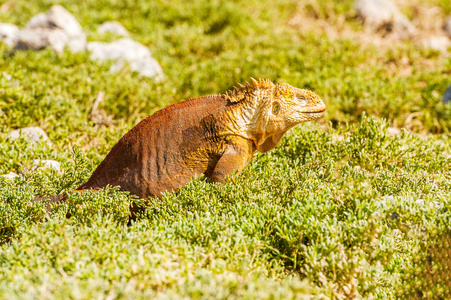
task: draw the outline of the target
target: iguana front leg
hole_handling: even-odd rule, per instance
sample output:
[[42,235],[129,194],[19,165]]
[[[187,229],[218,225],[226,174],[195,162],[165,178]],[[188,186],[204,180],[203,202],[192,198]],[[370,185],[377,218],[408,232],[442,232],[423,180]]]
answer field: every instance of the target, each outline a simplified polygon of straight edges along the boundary
[[250,140],[235,136],[226,146],[224,152],[216,164],[211,177],[212,182],[224,183],[226,178],[230,175],[235,171],[241,172],[250,161],[256,149],[255,144]]

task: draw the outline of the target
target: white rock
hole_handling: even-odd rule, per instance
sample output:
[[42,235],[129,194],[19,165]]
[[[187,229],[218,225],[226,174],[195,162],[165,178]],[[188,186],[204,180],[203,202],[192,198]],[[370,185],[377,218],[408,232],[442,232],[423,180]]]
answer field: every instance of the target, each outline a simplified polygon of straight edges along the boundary
[[125,36],[129,36],[129,33],[122,24],[116,21],[108,21],[99,26],[97,30],[99,32],[97,33],[103,34],[109,32],[114,33],[118,35]]
[[54,5],[47,13],[48,18],[52,25],[63,30],[71,38],[80,36],[84,36],[84,33],[82,27],[76,19],[76,18],[60,5]]
[[41,28],[51,28],[51,24],[49,22],[47,15],[44,13],[39,13],[30,19],[28,23],[27,23],[25,27],[26,29]]
[[8,180],[15,180],[13,179],[17,177],[20,175],[15,174],[17,173],[11,172],[9,173],[4,175],[0,175],[0,177],[4,178]]
[[151,54],[149,49],[143,45],[131,39],[127,38],[123,38],[111,43],[98,42],[94,42],[88,43],[88,48],[91,52],[91,58],[100,60],[113,59],[124,59],[128,61],[145,58],[150,56]]
[[401,130],[399,128],[393,127],[388,127],[386,131],[386,135],[389,136],[396,136],[401,135]]
[[67,43],[68,48],[74,53],[86,50],[87,48],[87,43],[86,36],[83,35],[83,36],[74,37],[70,39]]
[[35,16],[27,23],[26,27],[27,29],[40,28],[57,28],[63,30],[70,38],[79,36],[84,34],[81,26],[74,16],[67,11],[66,9],[59,5],[54,5],[45,13],[41,13]]
[[393,33],[397,35],[401,38],[405,38],[413,36],[417,30],[404,15],[399,10],[394,3],[389,0],[357,0],[355,3],[355,8],[357,9],[358,15],[364,22],[364,25],[375,31],[385,28],[387,32]]
[[[38,30],[31,30],[25,29],[21,31],[20,31],[14,48],[17,50],[28,50],[26,49],[40,50],[45,48],[49,45],[48,40],[48,38],[46,34],[39,34],[39,32],[35,32]],[[41,30],[40,28],[39,31]]]
[[22,136],[29,140],[30,143],[36,143],[40,141],[47,141],[48,137],[44,130],[39,127],[26,127],[9,132],[7,136],[10,139],[14,140]]
[[36,50],[41,50],[50,47],[54,50],[59,53],[63,52],[65,46],[69,40],[68,36],[62,30],[58,29],[37,28],[33,29],[25,29],[19,32],[18,38],[16,44],[15,49],[20,50],[25,50],[29,49]]
[[19,29],[16,25],[12,24],[4,23],[0,23],[0,40],[1,40],[5,43],[10,46],[14,45],[17,39],[17,37],[19,33]]
[[[148,58],[144,58],[137,60],[132,60],[127,63],[130,65],[131,70],[136,71],[142,76],[153,78],[157,81],[161,80],[164,76],[161,67],[155,59],[151,57],[146,57]],[[110,71],[113,72],[119,72],[124,69],[124,60],[119,60],[111,66]]]
[[344,141],[344,139],[345,139],[343,135],[334,134],[333,136],[332,134],[332,140],[335,141]]
[[23,50],[29,49],[38,50],[50,47],[57,52],[62,52],[67,44],[71,51],[76,52],[85,50],[87,45],[86,38],[81,26],[74,17],[69,12],[59,5],[55,5],[50,10],[45,13],[41,13],[33,17],[27,24],[25,28],[19,32],[17,41],[14,49]]
[[91,59],[103,61],[109,59],[118,61],[112,66],[111,71],[120,71],[123,67],[123,60],[129,63],[132,70],[139,72],[141,76],[152,77],[156,80],[160,80],[164,75],[161,67],[156,60],[152,57],[149,49],[141,44],[128,38],[123,38],[112,43],[96,42],[88,43],[88,50],[91,51]]
[[433,36],[425,39],[421,41],[421,45],[426,48],[429,48],[438,51],[443,52],[447,52],[447,51],[451,44],[451,41],[445,36]]
[[59,173],[61,172],[60,163],[54,160],[33,160],[32,166],[33,164],[33,170],[41,170],[52,169],[57,172]]
[[69,37],[66,35],[64,31],[58,29],[54,29],[49,32],[47,36],[49,45],[53,50],[59,53],[63,52],[65,47],[69,41]]

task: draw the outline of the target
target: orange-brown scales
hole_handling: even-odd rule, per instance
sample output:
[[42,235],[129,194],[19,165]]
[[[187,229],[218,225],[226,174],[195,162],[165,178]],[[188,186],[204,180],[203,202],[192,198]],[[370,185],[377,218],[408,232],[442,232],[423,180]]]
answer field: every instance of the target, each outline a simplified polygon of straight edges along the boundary
[[[192,177],[203,174],[214,182],[222,182],[235,171],[239,172],[249,163],[255,151],[266,152],[274,148],[289,129],[300,123],[316,119],[322,115],[326,107],[321,98],[309,90],[299,89],[286,84],[274,84],[268,80],[259,80],[251,79],[252,84],[242,85],[222,95],[214,95],[190,99],[169,106],[144,119],[119,140],[86,183],[82,184],[77,190],[97,190],[107,186],[120,186],[121,190],[126,191],[141,198],[160,197],[164,191],[174,191],[188,183]],[[37,200],[50,199],[50,204],[65,200],[65,195],[36,199]]]

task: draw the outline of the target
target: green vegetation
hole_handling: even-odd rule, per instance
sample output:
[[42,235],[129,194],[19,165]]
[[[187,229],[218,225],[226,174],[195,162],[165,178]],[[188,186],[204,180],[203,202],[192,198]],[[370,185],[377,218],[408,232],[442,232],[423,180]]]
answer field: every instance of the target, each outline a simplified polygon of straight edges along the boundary
[[[449,234],[451,215],[451,108],[440,103],[441,96],[449,83],[450,58],[407,41],[381,48],[365,45],[351,37],[332,38],[308,22],[328,22],[339,30],[357,33],[363,28],[353,17],[352,1],[293,1],[147,1],[137,0],[37,1],[15,0],[11,9],[0,12],[1,21],[24,26],[31,17],[60,3],[79,20],[90,40],[112,41],[118,37],[111,35],[101,36],[95,31],[98,25],[109,20],[119,20],[131,33],[131,37],[149,47],[167,75],[163,82],[155,83],[132,72],[112,73],[108,71],[111,64],[91,61],[87,53],[73,54],[67,51],[59,56],[50,50],[14,52],[0,42],[0,174],[15,172],[25,175],[10,181],[0,178],[0,299],[47,298],[69,299],[116,298],[284,298],[365,298],[388,299],[415,297],[429,291],[431,299],[446,295],[448,282],[434,272],[434,286],[422,281],[424,266],[440,271],[439,254],[450,250],[443,241]],[[85,181],[119,138],[141,119],[167,105],[191,97],[223,92],[251,77],[260,77],[311,89],[325,100],[328,110],[320,121],[294,128],[274,151],[256,156],[242,174],[231,179],[224,185],[210,184],[203,178],[197,178],[177,193],[169,193],[161,200],[151,200],[145,213],[131,226],[127,226],[129,204],[137,200],[113,187],[100,192],[71,195],[68,203],[57,205],[53,214],[47,215],[43,205],[31,202],[33,198],[70,191]],[[48,133],[51,143],[43,142],[31,147],[24,139],[6,140],[6,132],[27,126],[40,126]],[[97,93],[105,91],[105,101],[99,107],[115,119],[110,126],[98,125],[89,118]],[[28,171],[34,159],[54,159],[62,163],[62,175],[52,171]],[[449,1],[425,1],[422,5],[438,5],[443,17],[450,13]],[[397,136],[386,135],[388,125],[408,128]],[[302,7],[306,29],[291,22]],[[432,260],[425,257],[429,248],[434,254]],[[73,216],[66,220],[67,210]]]

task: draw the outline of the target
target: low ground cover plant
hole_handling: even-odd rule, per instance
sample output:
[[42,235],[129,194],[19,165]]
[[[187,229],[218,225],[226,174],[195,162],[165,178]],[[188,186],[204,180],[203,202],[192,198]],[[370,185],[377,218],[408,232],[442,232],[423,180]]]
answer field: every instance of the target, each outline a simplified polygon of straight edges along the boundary
[[[451,204],[451,157],[449,136],[451,108],[439,101],[449,82],[450,59],[443,53],[422,48],[409,41],[379,49],[347,37],[335,38],[322,31],[303,30],[290,22],[301,8],[319,21],[357,32],[364,28],[353,16],[352,1],[310,1],[299,6],[299,1],[198,1],[191,3],[180,1],[105,1],[58,1],[78,18],[90,40],[112,41],[118,37],[96,33],[96,26],[107,20],[119,20],[135,39],[149,47],[165,72],[165,79],[157,83],[128,70],[121,73],[108,72],[112,63],[91,61],[87,52],[55,54],[52,50],[14,52],[5,44],[0,44],[0,174],[14,172],[21,175],[13,180],[0,178],[0,299],[39,298],[264,298],[332,299],[365,298],[388,299],[422,297],[449,297],[448,263]],[[257,155],[242,173],[231,178],[225,185],[211,184],[204,178],[196,178],[177,193],[166,193],[163,199],[146,201],[146,209],[134,223],[128,225],[128,208],[131,203],[145,203],[111,186],[97,193],[70,194],[68,203],[58,204],[49,215],[42,204],[32,202],[33,198],[69,192],[85,181],[119,138],[141,119],[161,108],[186,98],[223,92],[251,77],[261,77],[310,89],[323,97],[329,109],[320,121],[293,128],[274,151]],[[0,13],[1,20],[23,26],[33,16],[48,9],[55,1],[18,1]],[[39,126],[47,132],[50,141],[31,145],[23,138],[13,140],[5,138],[9,131],[28,126]],[[99,92],[106,96],[98,108],[113,116],[113,122],[107,126],[98,124],[89,117]],[[34,159],[53,159],[61,162],[61,173],[51,170],[32,170]],[[431,1],[418,4],[438,7],[443,17],[451,12],[447,1]],[[399,134],[391,135],[388,127],[401,127]]]

